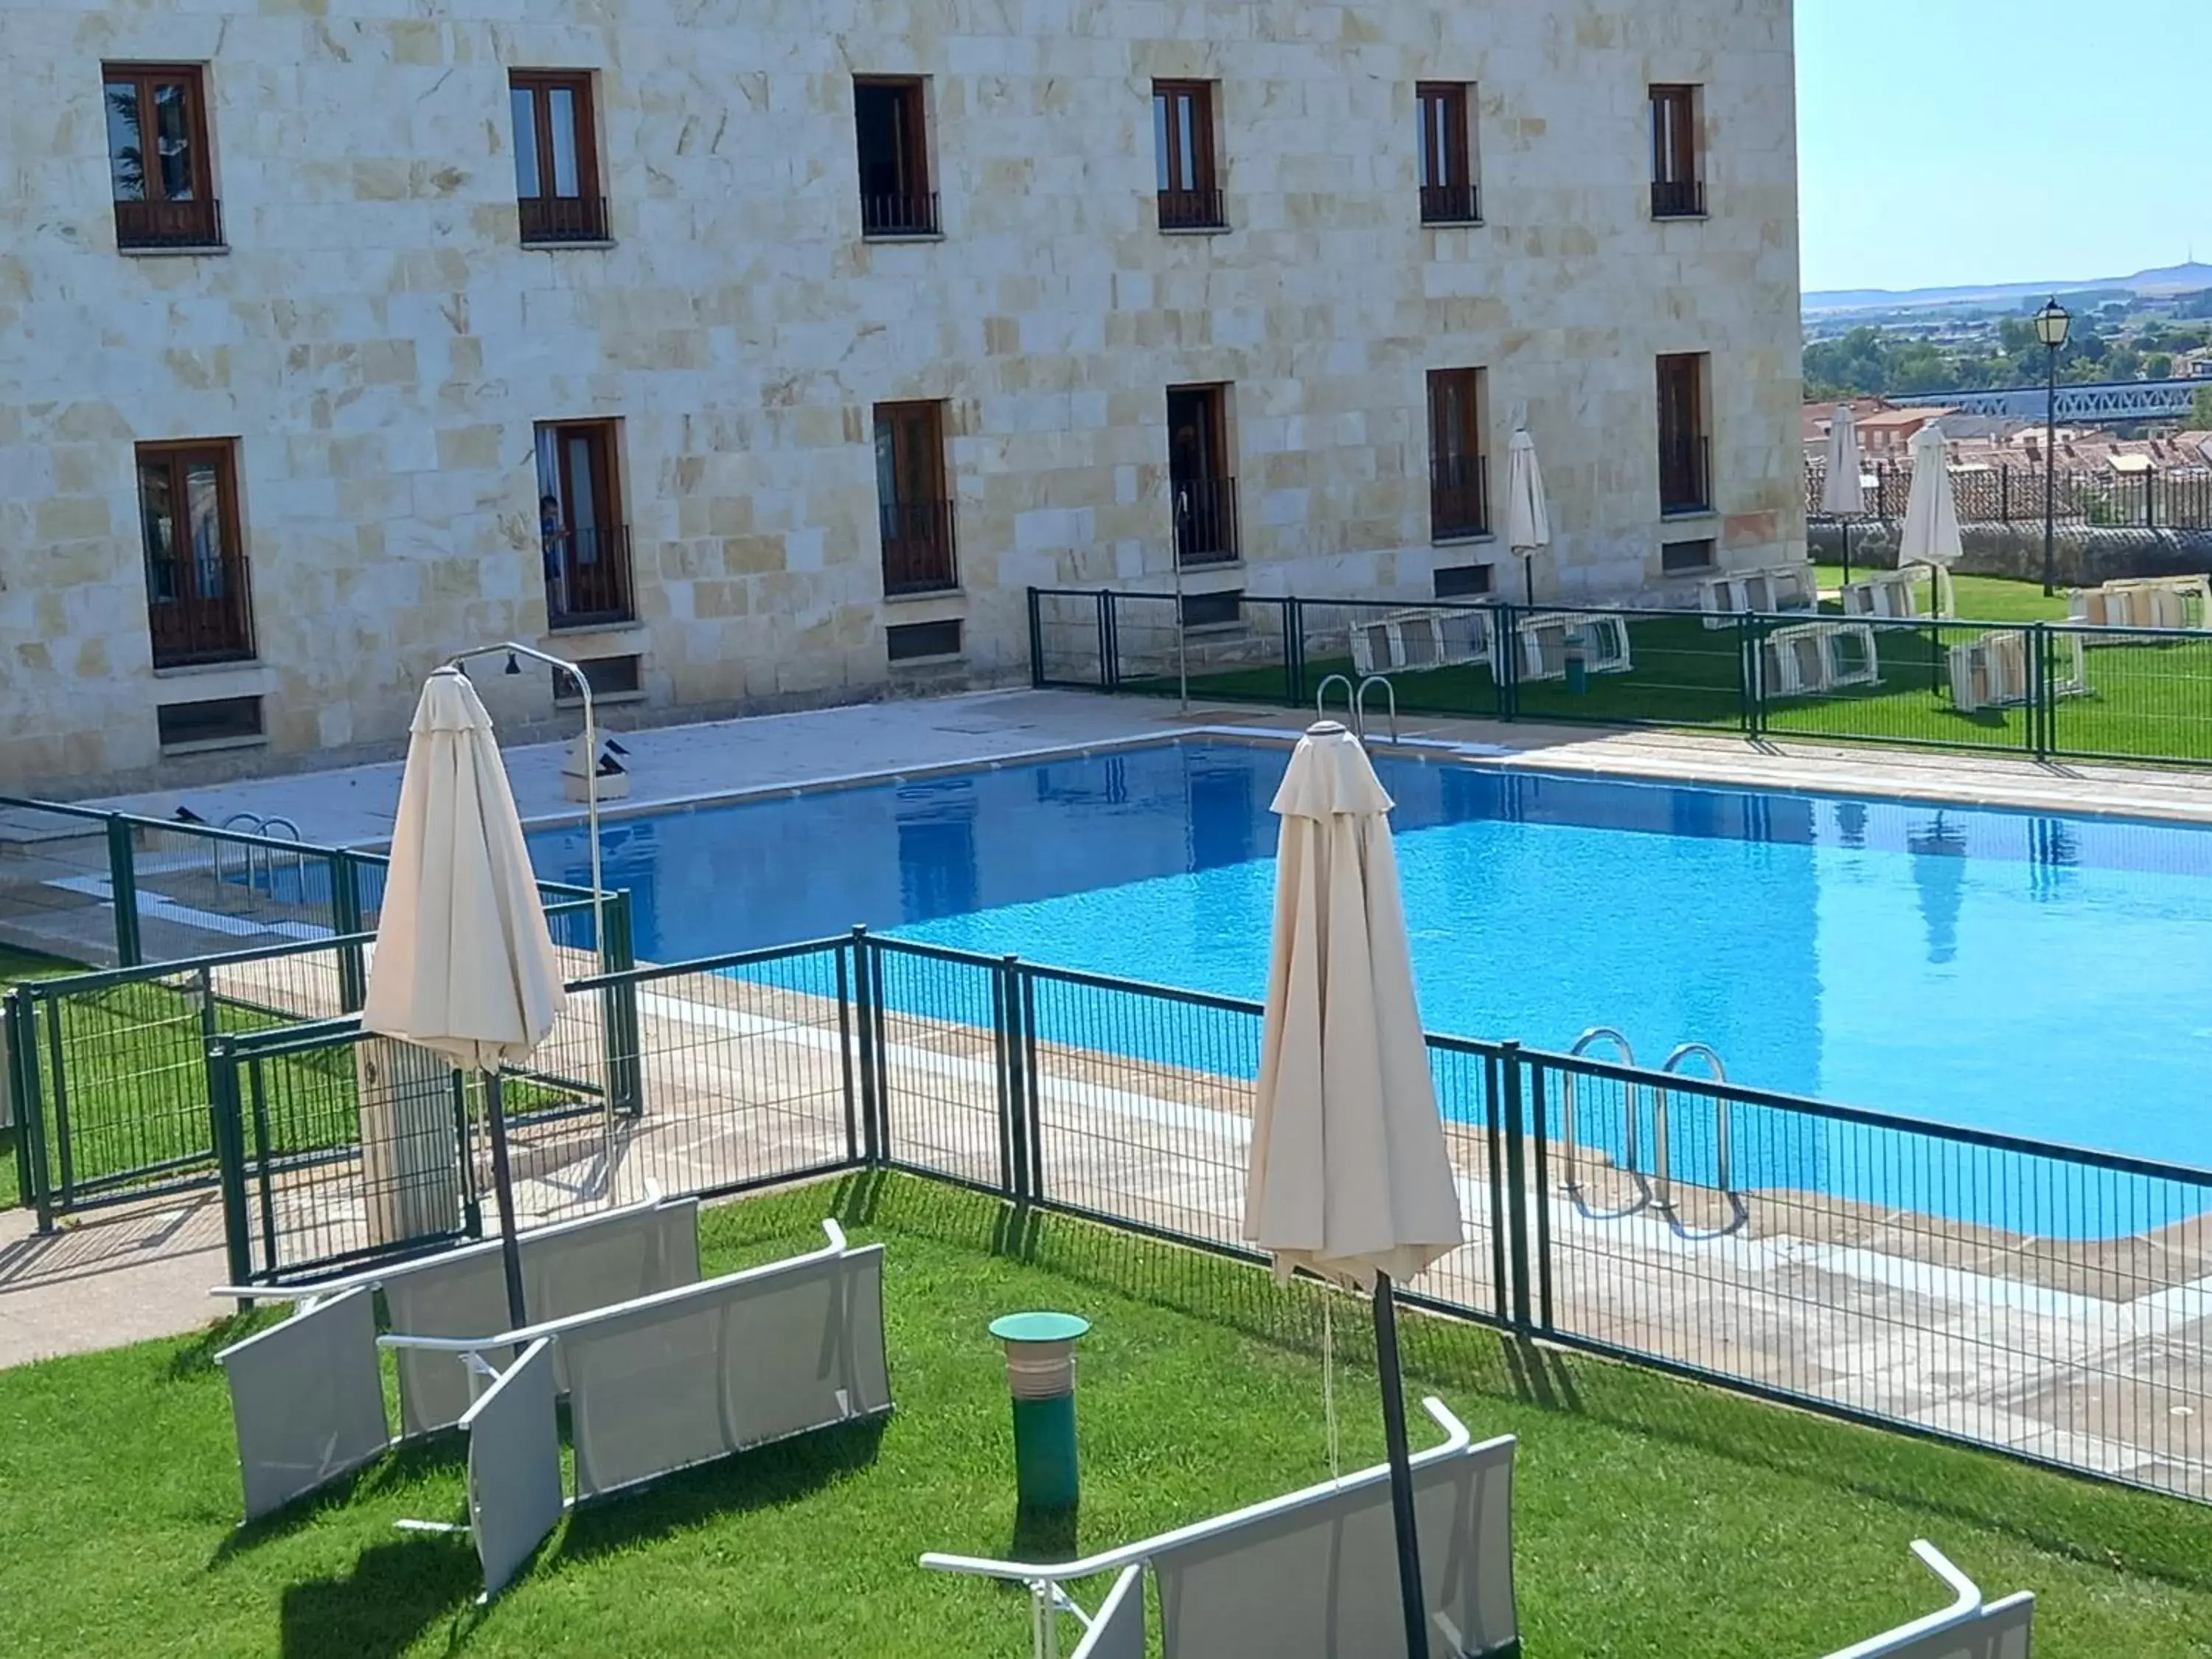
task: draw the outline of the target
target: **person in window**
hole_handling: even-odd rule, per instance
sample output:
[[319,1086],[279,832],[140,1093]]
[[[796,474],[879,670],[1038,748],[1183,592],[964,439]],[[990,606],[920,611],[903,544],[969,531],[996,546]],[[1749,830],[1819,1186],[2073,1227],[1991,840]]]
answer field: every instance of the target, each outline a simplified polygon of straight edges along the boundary
[[565,608],[562,598],[569,535],[557,496],[545,493],[540,501],[540,526],[544,575],[547,586],[550,604],[556,611]]

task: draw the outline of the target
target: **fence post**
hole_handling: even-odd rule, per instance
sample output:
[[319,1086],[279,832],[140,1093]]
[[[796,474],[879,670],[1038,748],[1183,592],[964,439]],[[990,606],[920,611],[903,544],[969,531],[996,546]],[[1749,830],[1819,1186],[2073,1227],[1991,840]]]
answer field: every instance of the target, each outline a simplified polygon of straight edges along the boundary
[[1510,1323],[1517,1331],[1529,1328],[1528,1222],[1526,1187],[1526,1130],[1523,1117],[1522,1060],[1519,1043],[1510,1041],[1503,1045],[1505,1190],[1510,1294]]
[[2000,517],[2002,521],[2008,526],[2011,522],[2009,481],[2012,471],[2008,465],[2000,465],[1997,471],[2000,500]]
[[856,925],[850,938],[853,959],[858,1076],[863,1162],[872,1167],[884,1160],[882,1127],[881,1080],[878,1068],[876,989],[877,981],[873,949],[866,927]]
[[217,1037],[207,1045],[206,1065],[222,1201],[228,1276],[234,1285],[247,1285],[253,1277],[237,1058],[230,1039]]
[[2048,653],[2050,642],[2047,624],[2038,621],[2030,625],[2029,668],[2031,702],[2028,737],[2031,751],[2038,761],[2047,758],[2051,749],[2050,729],[2055,723],[2055,700],[2050,672]]
[[110,814],[106,822],[118,966],[135,967],[143,962],[135,874],[135,856],[130,818],[121,814]]
[[1759,639],[1753,617],[1748,611],[1740,616],[1737,626],[1741,726],[1747,738],[1756,738],[1761,732],[1764,716],[1763,676]]
[[1498,605],[1498,634],[1493,652],[1493,678],[1498,695],[1498,718],[1502,721],[1512,721],[1517,717],[1520,659],[1520,641],[1516,609],[1509,601]]
[[998,1100],[1000,1120],[1001,1185],[1006,1195],[1018,1204],[1028,1200],[1026,1174],[1030,1161],[1027,1138],[1028,1113],[1022,1061],[1021,1015],[1018,981],[1020,971],[1019,958],[1009,953],[994,969],[994,1051],[998,1079]]
[[1033,585],[1027,589],[1028,621],[1032,689],[1042,689],[1045,683],[1042,656],[1040,590]]
[[626,976],[602,990],[602,1035],[611,1109],[634,1118],[642,1115],[641,1036],[635,983],[629,976],[635,967],[630,898],[627,889],[608,893],[600,902],[601,937],[599,941],[601,973]]
[[1042,1202],[1046,1194],[1041,1099],[1041,1073],[1036,1056],[1037,1025],[1035,977],[1028,969],[1018,969],[1016,987],[1021,1039],[1018,1054],[1025,1109],[1025,1133],[1029,1162],[1024,1178],[1025,1188],[1032,1202]]
[[0,1005],[0,1020],[6,1027],[0,1034],[0,1059],[6,1061],[6,1075],[0,1084],[6,1090],[15,1133],[20,1201],[34,1208],[40,1232],[52,1231],[52,1213],[45,1192],[45,1159],[37,1064],[38,1029],[33,991],[21,985],[7,992]]
[[1548,1194],[1552,1189],[1549,1169],[1548,1127],[1546,1081],[1547,1070],[1541,1062],[1533,1062],[1529,1066],[1531,1130],[1534,1147],[1533,1188],[1534,1195],[1533,1243],[1537,1278],[1536,1324],[1539,1331],[1549,1332],[1553,1324],[1552,1244]]
[[2143,475],[2143,492],[2144,525],[2146,528],[2156,528],[2155,495],[2159,475],[2154,471],[2146,471]]
[[1102,689],[1109,692],[1118,690],[1120,679],[1115,613],[1110,590],[1101,589],[1097,594],[1099,641]]
[[1303,602],[1293,597],[1287,597],[1281,601],[1283,612],[1284,653],[1287,706],[1295,708],[1304,704],[1303,623]]
[[[342,850],[331,853],[328,861],[331,893],[331,905],[333,931],[342,939],[356,939],[363,931],[359,866],[352,854]],[[342,1010],[349,1013],[363,1007],[366,999],[366,959],[363,947],[357,942],[341,946],[337,963]]]

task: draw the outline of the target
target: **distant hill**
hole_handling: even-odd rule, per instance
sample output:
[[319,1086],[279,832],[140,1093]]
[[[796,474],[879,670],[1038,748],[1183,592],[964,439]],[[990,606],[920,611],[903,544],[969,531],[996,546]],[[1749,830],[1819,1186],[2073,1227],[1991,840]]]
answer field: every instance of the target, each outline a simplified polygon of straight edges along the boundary
[[2138,272],[2131,276],[2080,281],[2042,282],[1902,290],[1869,289],[1814,291],[1804,294],[1802,306],[1807,314],[1947,307],[1973,305],[1999,305],[2057,294],[2125,293],[2150,297],[2212,289],[2212,264],[2191,263]]

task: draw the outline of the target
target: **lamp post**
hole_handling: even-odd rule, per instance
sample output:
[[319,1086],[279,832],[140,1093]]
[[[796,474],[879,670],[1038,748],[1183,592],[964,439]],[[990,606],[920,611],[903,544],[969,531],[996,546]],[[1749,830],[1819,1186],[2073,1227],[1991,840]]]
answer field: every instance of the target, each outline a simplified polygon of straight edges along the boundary
[[2069,339],[2071,315],[2053,296],[2033,318],[2036,336],[2047,350],[2047,370],[2045,501],[2043,574],[2043,592],[2046,598],[2055,593],[2055,519],[2056,397],[2058,356]]

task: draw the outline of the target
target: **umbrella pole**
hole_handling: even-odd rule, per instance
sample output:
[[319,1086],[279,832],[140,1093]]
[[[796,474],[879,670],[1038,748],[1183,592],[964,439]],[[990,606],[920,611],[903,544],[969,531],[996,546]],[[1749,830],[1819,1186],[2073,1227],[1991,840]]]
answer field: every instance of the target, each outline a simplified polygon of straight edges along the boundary
[[1409,1659],[1428,1659],[1427,1616],[1421,1578],[1393,1288],[1389,1275],[1377,1273],[1374,1297],[1374,1316],[1401,1590]]
[[1525,596],[1528,606],[1533,610],[1534,605],[1533,579],[1533,554],[1523,556]]
[[1851,522],[1849,514],[1842,515],[1843,549],[1842,555],[1842,581],[1847,586],[1850,580],[1850,538]]
[[519,1330],[528,1326],[507,1134],[501,1097],[501,1078],[495,1069],[484,1073],[488,1117],[489,1121],[495,1197],[501,1233],[501,1256],[511,1328]]

